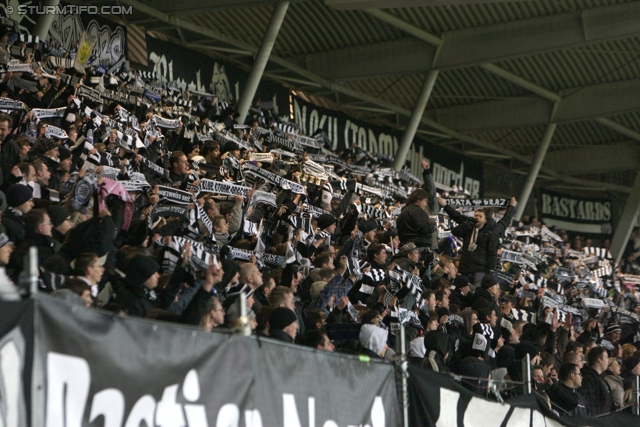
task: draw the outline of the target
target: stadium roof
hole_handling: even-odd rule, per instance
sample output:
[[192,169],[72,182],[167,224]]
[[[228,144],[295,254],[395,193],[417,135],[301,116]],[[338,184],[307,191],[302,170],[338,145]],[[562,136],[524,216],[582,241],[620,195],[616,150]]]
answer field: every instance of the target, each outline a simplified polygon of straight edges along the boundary
[[[438,69],[439,73],[418,132],[434,143],[492,162],[501,162],[526,173],[549,122],[558,124],[539,178],[585,187],[605,189],[629,193],[640,161],[640,1],[620,0],[523,0],[519,1],[405,0],[292,0],[264,75],[303,93],[316,102],[366,120],[401,128],[406,124],[429,70]],[[120,0],[120,4],[133,6],[135,12],[124,21],[214,56],[223,56],[249,68],[260,45],[276,0]]]

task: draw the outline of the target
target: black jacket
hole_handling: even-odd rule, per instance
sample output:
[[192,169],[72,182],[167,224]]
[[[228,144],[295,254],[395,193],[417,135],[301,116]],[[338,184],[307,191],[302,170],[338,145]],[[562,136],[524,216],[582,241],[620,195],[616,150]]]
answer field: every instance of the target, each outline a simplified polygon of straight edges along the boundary
[[[559,381],[558,386],[550,390],[548,394],[552,403],[558,406],[569,413],[570,416],[576,415],[587,416],[588,414],[588,402],[580,392],[576,389],[570,388],[561,381]],[[566,415],[560,411],[560,415]]]
[[133,284],[124,279],[119,281],[114,284],[116,295],[115,302],[123,305],[128,311],[128,315],[143,317],[150,311],[154,309],[165,309],[173,302],[183,283],[189,275],[186,271],[181,268],[177,268],[172,275],[166,288],[152,300],[149,293],[142,284]]
[[466,295],[466,296],[462,294],[459,289],[455,288],[451,293],[449,298],[450,304],[454,304],[456,305],[462,310],[468,307],[470,303],[469,296],[471,295]]
[[181,319],[182,323],[194,325],[198,325],[205,313],[205,308],[213,296],[212,292],[208,292],[201,287],[199,287],[189,303],[181,314]]
[[[428,209],[431,214],[436,214],[440,210],[440,206],[438,204],[438,196],[436,190],[435,183],[432,172],[431,168],[423,171],[422,175],[423,179],[423,184],[422,188],[427,192],[429,196],[427,205]],[[432,235],[431,249],[438,249],[438,242],[437,225],[436,230]]]
[[274,339],[288,343],[294,343],[294,339],[287,333],[281,330],[270,330],[269,333],[269,337]]
[[397,219],[397,223],[398,235],[402,245],[412,242],[418,247],[431,247],[433,233],[437,232],[436,226],[430,222],[429,215],[421,208],[414,203],[405,207]]
[[463,244],[459,270],[460,274],[471,274],[479,272],[487,273],[491,270],[495,268],[497,260],[497,247],[498,239],[489,223],[485,224],[478,232],[476,240],[476,249],[473,251],[469,251],[469,245],[475,226],[474,222],[457,211],[452,207],[447,205],[445,208],[446,213],[459,224],[452,231],[453,235],[463,239]]
[[637,376],[630,371],[625,368],[623,368],[621,372],[621,376],[623,379],[623,383],[624,389],[625,391],[634,389],[633,388],[633,384],[635,383],[636,379]]
[[5,231],[10,241],[14,242],[14,247],[19,247],[23,242],[25,238],[25,230],[24,215],[19,215],[17,214],[9,208],[2,214],[2,224],[4,225]]
[[11,168],[20,162],[20,149],[17,143],[9,135],[5,141],[0,143],[0,169],[1,173],[0,186],[4,191],[12,182]]
[[509,205],[503,217],[497,222],[492,219],[488,219],[487,223],[495,236],[496,235],[499,238],[503,237],[504,233],[506,229],[510,225],[512,218],[516,212],[516,207]]
[[587,408],[590,416],[595,416],[610,412],[613,408],[611,396],[609,388],[601,374],[589,366],[584,366],[581,371],[583,376],[582,381],[582,385],[578,391],[583,395],[588,404]]
[[52,237],[35,232],[27,232],[23,242],[12,254],[10,260],[10,266],[16,273],[20,273],[23,269],[23,263],[24,257],[28,255],[31,246],[37,247],[38,252],[38,264],[39,266],[43,265],[46,260],[55,254],[55,242]]
[[483,288],[479,287],[474,293],[471,297],[470,301],[470,305],[472,309],[476,311],[480,309],[480,308],[489,307],[495,310],[496,314],[500,320],[502,316],[500,309],[493,295],[487,290]]
[[453,351],[451,344],[452,341],[446,333],[441,331],[430,331],[425,334],[424,344],[425,348],[425,356],[422,365],[423,367],[442,373],[448,373],[449,370],[446,364],[445,357],[448,353],[450,356]]

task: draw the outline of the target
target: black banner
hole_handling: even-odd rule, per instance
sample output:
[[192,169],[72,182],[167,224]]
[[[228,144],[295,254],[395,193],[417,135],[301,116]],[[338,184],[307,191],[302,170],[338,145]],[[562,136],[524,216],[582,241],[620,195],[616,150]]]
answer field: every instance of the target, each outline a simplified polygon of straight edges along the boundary
[[[447,376],[415,366],[409,366],[409,425],[425,427],[499,427],[503,426],[536,427],[584,426],[597,427],[625,426],[638,425],[639,417],[619,413],[599,418],[573,417],[564,416],[559,418],[533,395],[520,396],[503,404],[486,399],[464,387]],[[466,380],[470,387],[486,388],[486,383],[478,385],[478,381]]]
[[[75,52],[84,30],[97,40],[90,56],[93,65],[100,65],[111,66],[127,56],[127,30],[125,26],[103,18],[96,13],[74,13],[73,8],[67,8],[64,14],[53,14],[53,20],[47,37],[51,41],[50,47],[62,53],[67,52]],[[27,14],[21,14],[18,8],[14,7],[11,18],[19,22],[21,27],[32,33],[40,15],[35,13],[35,10],[27,8]],[[65,9],[66,4],[61,2],[60,7]],[[114,12],[123,8],[119,7],[112,10]],[[59,43],[59,48],[55,45]]]
[[612,234],[612,205],[610,199],[602,198],[580,198],[547,190],[540,190],[540,214],[542,218],[547,226],[554,226],[559,229],[563,229],[569,232],[576,232],[584,234],[607,236]]
[[[359,426],[392,427],[401,425],[401,413],[397,398],[393,364],[373,361],[361,362],[357,358],[301,348],[261,338],[198,331],[193,328],[124,317],[68,303],[41,293],[35,301],[0,302],[0,421],[3,426],[90,426],[121,427],[145,425],[161,427],[165,425],[191,427],[224,426]],[[603,427],[638,425],[638,417],[625,414],[615,414],[599,418],[559,417],[533,395],[515,397],[503,404],[488,400],[445,375],[410,365],[408,381],[409,425],[425,427],[518,427],[581,426]],[[481,393],[487,385],[468,380],[467,385]]]
[[[305,101],[295,96],[293,102],[295,121],[305,135],[315,134],[316,130],[321,129],[327,134],[333,145],[328,148],[335,152],[341,152],[355,144],[374,155],[380,154],[393,158],[397,152],[402,133],[396,130],[368,124],[348,116],[342,112],[325,109]],[[413,175],[421,176],[422,170],[420,156],[430,161],[435,182],[445,187],[457,186],[468,191],[473,198],[482,197],[483,166],[482,162],[434,145],[415,137],[407,157],[407,162]]]
[[[213,58],[198,52],[164,41],[147,36],[147,53],[151,70],[156,72],[159,80],[168,82],[175,81],[182,91],[189,90],[201,93],[215,94],[221,102],[233,104],[237,101],[245,86],[249,76],[249,72],[222,60]],[[281,115],[289,113],[289,89],[266,79],[262,79],[254,97],[264,102],[272,102],[275,109]]]
[[42,406],[33,409],[46,421],[35,425],[58,426],[95,426],[97,421],[107,427],[139,426],[143,420],[149,426],[181,426],[190,427],[223,426],[332,426],[364,425],[396,427],[401,424],[392,365],[379,362],[361,363],[354,357],[309,350],[265,339],[250,338],[222,333],[204,333],[191,328],[123,317],[72,305],[42,294],[37,307],[39,319],[36,337],[38,341],[37,366],[42,366],[41,383],[36,383],[33,390],[40,390]]
[[5,426],[26,427],[32,425],[30,418],[31,413],[27,410],[31,405],[31,387],[34,346],[34,301],[14,302],[0,301],[0,425]]

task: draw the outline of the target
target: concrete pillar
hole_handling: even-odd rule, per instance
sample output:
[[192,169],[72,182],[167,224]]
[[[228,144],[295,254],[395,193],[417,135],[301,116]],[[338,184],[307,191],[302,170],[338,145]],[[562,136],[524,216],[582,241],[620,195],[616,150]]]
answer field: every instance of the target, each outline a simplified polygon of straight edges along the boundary
[[261,79],[275,42],[289,5],[289,1],[282,1],[277,4],[272,15],[261,45],[255,59],[255,61],[246,85],[242,93],[238,109],[239,115],[238,122],[242,124],[245,120]]
[[518,200],[519,207],[514,219],[520,220],[524,211],[540,170],[550,144],[557,126],[555,123],[549,123],[546,129],[531,166],[524,185]]
[[640,173],[638,173],[632,190],[627,200],[621,217],[616,229],[611,243],[610,250],[616,262],[620,261],[635,224],[635,221],[640,211]]
[[[55,15],[51,14],[40,14],[37,21],[32,35],[37,36],[44,42],[47,38],[48,33]],[[59,6],[59,0],[45,0],[41,2],[43,6]]]
[[393,162],[393,167],[397,172],[401,169],[405,162],[408,153],[423,115],[430,96],[437,79],[439,72],[440,71],[436,69],[429,72],[424,82],[413,110],[408,124],[401,141],[400,146]]

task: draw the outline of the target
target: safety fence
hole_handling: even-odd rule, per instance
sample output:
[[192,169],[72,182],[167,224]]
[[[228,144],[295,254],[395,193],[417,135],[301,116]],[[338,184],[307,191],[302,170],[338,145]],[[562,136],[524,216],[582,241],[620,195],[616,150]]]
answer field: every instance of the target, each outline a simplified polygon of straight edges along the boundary
[[[48,295],[37,295],[32,299],[16,302],[0,302],[0,425],[8,427],[73,427],[103,425],[107,427],[164,426],[206,427],[211,426],[372,426],[490,427],[511,426],[584,426],[637,425],[637,417],[620,413],[598,418],[559,417],[531,393],[502,403],[488,400],[464,387],[451,377],[408,364],[401,354],[395,364],[326,352],[232,332],[207,333],[190,327],[125,317],[95,309],[85,308]],[[456,377],[470,382],[485,381],[474,377]]]

